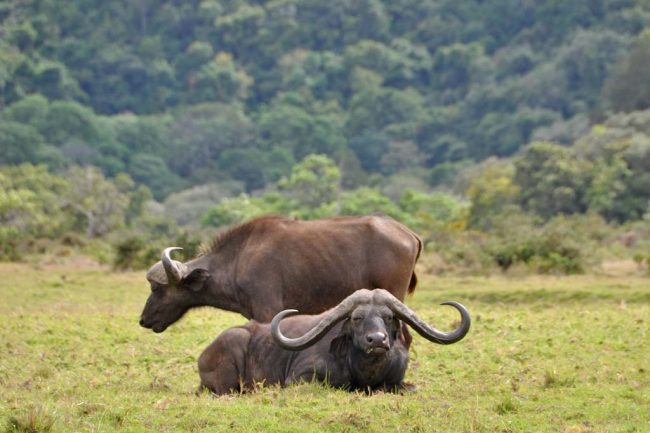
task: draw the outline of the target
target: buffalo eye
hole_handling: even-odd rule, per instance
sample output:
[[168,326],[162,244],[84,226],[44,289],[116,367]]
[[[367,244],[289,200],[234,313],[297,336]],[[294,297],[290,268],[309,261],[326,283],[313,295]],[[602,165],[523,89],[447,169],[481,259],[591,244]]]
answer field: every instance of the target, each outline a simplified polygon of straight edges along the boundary
[[386,323],[392,323],[393,319],[394,321],[394,316],[392,315],[387,315],[383,317],[383,318]]
[[359,324],[364,319],[363,316],[353,316],[351,319],[354,324]]
[[159,285],[154,283],[154,284],[151,285],[151,289],[152,293],[157,293],[161,292],[162,287]]

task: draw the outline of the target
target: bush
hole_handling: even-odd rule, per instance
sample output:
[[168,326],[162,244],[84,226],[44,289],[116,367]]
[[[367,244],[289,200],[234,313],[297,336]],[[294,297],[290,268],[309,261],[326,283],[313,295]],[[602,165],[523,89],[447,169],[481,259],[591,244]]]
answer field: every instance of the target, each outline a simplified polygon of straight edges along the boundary
[[147,269],[159,260],[163,249],[170,246],[178,246],[184,249],[177,252],[175,258],[181,261],[186,261],[196,256],[198,253],[201,242],[198,238],[192,236],[186,232],[181,232],[173,239],[148,239],[139,234],[132,233],[119,237],[119,240],[114,244],[115,254],[113,265],[114,269],[119,270],[130,270]]
[[22,259],[22,253],[24,250],[22,243],[18,240],[16,236],[12,236],[11,234],[4,231],[0,230],[0,260],[5,261],[18,261]]
[[598,247],[608,236],[611,231],[599,216],[581,215],[568,217],[564,216],[555,217],[545,224],[541,225],[533,218],[524,214],[502,217],[502,222],[495,228],[486,247],[488,253],[496,264],[505,272],[514,264],[520,263],[537,272],[573,274],[584,272],[587,266],[598,259]]

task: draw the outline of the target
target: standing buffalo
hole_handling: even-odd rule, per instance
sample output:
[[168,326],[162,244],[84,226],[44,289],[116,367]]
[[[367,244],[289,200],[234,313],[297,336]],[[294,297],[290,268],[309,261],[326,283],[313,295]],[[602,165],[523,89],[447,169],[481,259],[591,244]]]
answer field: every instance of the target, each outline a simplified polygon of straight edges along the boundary
[[141,316],[140,325],[160,333],[180,318],[188,309],[206,305],[240,313],[249,319],[267,322],[278,312],[286,308],[299,308],[301,312],[311,314],[320,313],[333,306],[357,289],[363,287],[381,287],[392,293],[400,300],[413,291],[417,282],[414,267],[421,250],[421,240],[416,234],[400,223],[387,216],[366,216],[362,217],[342,217],[312,221],[300,221],[278,217],[265,217],[256,219],[227,231],[216,239],[209,251],[185,263],[170,259],[170,252],[178,248],[166,248],[162,254],[162,259],[148,270],[147,277],[151,286],[151,292]]
[[454,332],[444,333],[431,327],[418,318],[416,314],[387,291],[379,289],[373,291],[362,289],[349,296],[335,307],[319,315],[300,315],[283,319],[296,314],[297,310],[286,310],[277,314],[270,325],[252,321],[243,326],[231,328],[222,333],[201,355],[198,362],[201,386],[216,394],[252,389],[257,383],[285,385],[301,381],[322,381],[338,388],[368,391],[378,389],[397,390],[402,387],[408,360],[408,351],[402,338],[400,320],[406,323],[428,340],[440,344],[452,344],[462,339],[470,328],[470,315],[463,306],[455,302],[444,302],[459,310],[462,322]]

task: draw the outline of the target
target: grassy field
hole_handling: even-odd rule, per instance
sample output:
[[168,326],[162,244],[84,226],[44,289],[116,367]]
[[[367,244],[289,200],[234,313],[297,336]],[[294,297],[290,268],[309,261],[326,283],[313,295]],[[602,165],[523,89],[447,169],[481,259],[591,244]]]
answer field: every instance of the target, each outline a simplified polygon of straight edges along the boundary
[[192,311],[176,325],[159,335],[138,327],[138,316],[149,291],[142,272],[117,274],[95,268],[58,267],[38,268],[26,265],[0,263],[0,431],[53,432],[167,431],[306,432],[324,431],[405,432],[650,432],[650,279],[641,277],[612,277],[438,278],[422,275],[415,295],[406,301],[422,317],[439,328],[450,329],[456,319],[453,309],[436,305],[447,298],[465,303],[475,319],[466,340],[449,347],[434,345],[415,335],[407,381],[416,385],[418,391],[401,395],[379,393],[371,396],[335,390],[313,383],[286,388],[270,387],[249,394],[218,397],[194,395],[198,384],[196,359],[205,346],[226,327],[245,322],[240,316],[211,309]]

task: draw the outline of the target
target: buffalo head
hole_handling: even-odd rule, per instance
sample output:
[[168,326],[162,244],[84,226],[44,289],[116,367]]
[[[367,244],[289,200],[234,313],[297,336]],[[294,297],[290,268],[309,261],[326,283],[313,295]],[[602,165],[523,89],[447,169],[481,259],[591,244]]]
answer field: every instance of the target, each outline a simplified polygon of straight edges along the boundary
[[170,251],[182,249],[174,246],[164,249],[160,260],[147,271],[147,278],[151,286],[151,293],[141,314],[140,325],[157,333],[162,332],[170,325],[179,319],[189,308],[201,304],[202,293],[206,282],[210,277],[210,273],[205,269],[200,268],[190,269],[184,264],[170,258]]
[[[274,339],[278,345],[285,349],[297,351],[310,347],[327,334],[338,323],[345,320],[340,337],[346,338],[351,344],[353,351],[366,357],[383,355],[389,352],[398,338],[401,327],[399,319],[408,324],[427,340],[440,344],[452,344],[462,339],[470,329],[470,314],[460,303],[450,301],[442,304],[454,306],[461,315],[461,323],[457,329],[448,333],[442,332],[430,326],[418,318],[416,314],[388,292],[381,289],[371,290],[361,289],[351,295],[335,307],[327,312],[320,322],[305,334],[297,338],[286,338],[279,329],[280,322],[285,317],[298,314],[297,310],[285,310],[277,314],[272,321],[271,330]],[[341,339],[337,337],[332,343],[336,345]]]

